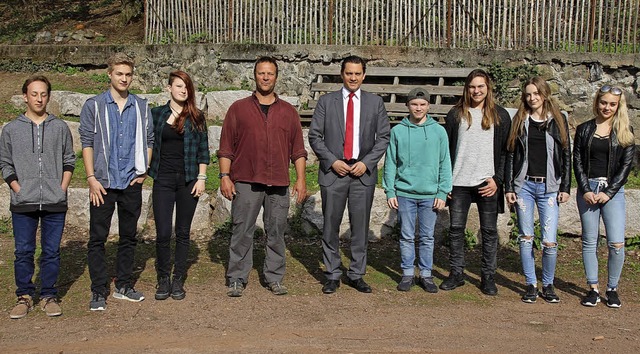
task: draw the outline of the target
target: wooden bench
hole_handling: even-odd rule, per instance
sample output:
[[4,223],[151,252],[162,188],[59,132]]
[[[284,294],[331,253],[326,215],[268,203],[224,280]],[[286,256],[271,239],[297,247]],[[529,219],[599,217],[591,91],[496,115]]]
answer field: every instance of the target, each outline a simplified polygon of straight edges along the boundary
[[[367,67],[365,80],[362,86],[363,90],[377,94],[383,98],[387,112],[393,124],[398,122],[409,113],[406,104],[406,97],[413,88],[420,87],[427,89],[431,96],[429,114],[435,118],[444,117],[463,94],[464,80],[474,68],[424,68],[374,67]],[[312,96],[305,107],[299,110],[302,121],[308,123],[311,119],[317,101],[322,94],[338,90],[343,86],[340,74],[340,65],[316,65],[313,70],[317,80],[312,83],[310,89]]]

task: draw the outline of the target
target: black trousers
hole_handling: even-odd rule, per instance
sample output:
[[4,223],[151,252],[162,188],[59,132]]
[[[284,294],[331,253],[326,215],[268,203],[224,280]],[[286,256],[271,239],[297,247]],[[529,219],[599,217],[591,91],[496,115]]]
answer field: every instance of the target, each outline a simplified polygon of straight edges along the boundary
[[108,294],[108,286],[110,281],[106,267],[105,244],[110,231],[111,220],[117,203],[118,208],[119,238],[116,265],[116,278],[115,283],[117,288],[132,286],[132,275],[134,260],[134,256],[137,240],[136,241],[137,223],[141,213],[142,197],[142,184],[137,183],[123,190],[111,189],[106,189],[107,194],[103,196],[105,203],[97,207],[90,203],[90,236],[88,246],[88,264],[91,281],[91,290],[104,295]]
[[497,223],[497,206],[498,208],[497,198],[498,192],[491,197],[482,197],[478,191],[483,185],[472,187],[462,187],[454,186],[451,195],[451,200],[449,201],[450,223],[449,238],[450,236],[450,266],[452,272],[462,273],[465,267],[464,252],[465,241],[464,238],[469,209],[472,203],[476,203],[478,208],[482,242],[482,262],[481,269],[482,275],[491,275],[495,274],[497,263],[497,246],[498,242]]
[[175,266],[173,270],[173,276],[185,277],[186,273],[186,265],[190,243],[190,230],[192,221],[199,198],[193,196],[191,192],[197,180],[185,182],[185,177],[183,173],[164,173],[160,170],[154,182],[152,198],[153,202],[153,209],[156,228],[156,269],[158,278],[170,276],[171,270],[171,255],[170,244],[172,232],[172,227],[174,204],[176,209],[175,224],[176,245],[175,250]]

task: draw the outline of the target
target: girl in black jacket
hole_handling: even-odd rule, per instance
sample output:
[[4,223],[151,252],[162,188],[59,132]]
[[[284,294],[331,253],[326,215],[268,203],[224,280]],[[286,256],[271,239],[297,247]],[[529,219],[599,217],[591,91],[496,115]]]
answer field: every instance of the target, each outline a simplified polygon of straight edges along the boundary
[[559,213],[559,204],[568,201],[570,188],[571,157],[567,119],[561,114],[557,104],[552,100],[550,87],[542,77],[533,77],[524,84],[519,110],[513,120],[511,132],[507,145],[509,152],[507,157],[505,186],[507,203],[516,206],[519,233],[520,255],[526,282],[526,291],[522,298],[522,302],[531,303],[536,301],[538,295],[533,244],[534,238],[534,207],[537,207],[540,216],[542,255],[542,290],[541,295],[546,302],[555,303],[560,302],[553,285],[557,255],[557,232]]
[[595,306],[600,300],[598,284],[598,263],[596,252],[599,230],[599,224],[601,215],[605,225],[608,248],[608,281],[606,293],[606,304],[610,307],[617,308],[621,306],[617,291],[618,283],[624,262],[625,210],[624,186],[632,166],[635,150],[633,130],[630,126],[625,96],[621,88],[605,85],[598,90],[593,105],[594,118],[578,126],[576,131],[573,154],[575,175],[578,185],[577,202],[582,224],[583,261],[587,280],[590,290],[582,301],[584,306]]

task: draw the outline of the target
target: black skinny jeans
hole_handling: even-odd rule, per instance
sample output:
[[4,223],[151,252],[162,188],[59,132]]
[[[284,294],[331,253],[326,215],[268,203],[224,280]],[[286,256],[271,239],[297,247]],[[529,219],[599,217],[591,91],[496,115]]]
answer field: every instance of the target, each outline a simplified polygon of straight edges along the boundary
[[185,177],[183,173],[164,173],[160,170],[157,177],[154,181],[152,199],[157,238],[156,243],[156,267],[158,279],[169,276],[171,272],[171,250],[170,244],[172,232],[172,227],[174,204],[176,209],[175,226],[176,243],[175,250],[175,266],[172,273],[174,277],[185,277],[187,258],[190,245],[190,230],[192,221],[198,201],[191,192],[197,180],[185,182]]
[[142,199],[142,184],[136,183],[132,186],[128,186],[125,190],[106,189],[107,194],[103,196],[105,203],[97,207],[90,203],[90,236],[88,244],[88,264],[91,281],[91,290],[107,296],[110,280],[106,266],[105,246],[111,225],[111,220],[117,203],[118,209],[119,237],[116,264],[116,287],[120,288],[132,286],[132,276],[134,261],[134,255],[137,242],[136,237],[137,223],[141,213]]
[[462,187],[454,186],[451,195],[451,199],[449,202],[450,224],[449,236],[450,238],[450,262],[451,272],[463,273],[465,265],[464,255],[465,237],[465,231],[469,210],[471,203],[476,203],[478,208],[482,241],[482,264],[481,269],[482,275],[494,275],[497,267],[497,246],[498,242],[497,225],[497,198],[498,192],[491,197],[482,197],[478,191],[483,185],[472,187]]

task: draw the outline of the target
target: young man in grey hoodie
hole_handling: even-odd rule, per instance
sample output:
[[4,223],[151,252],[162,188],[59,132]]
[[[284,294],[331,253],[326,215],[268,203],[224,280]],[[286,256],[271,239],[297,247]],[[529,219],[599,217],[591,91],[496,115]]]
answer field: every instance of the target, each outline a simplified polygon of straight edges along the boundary
[[110,79],[110,88],[103,93],[87,100],[81,110],[79,131],[83,148],[82,152],[89,189],[90,207],[90,233],[88,247],[88,265],[91,281],[92,297],[90,303],[90,311],[105,311],[110,281],[106,267],[105,246],[116,204],[118,205],[119,234],[114,298],[136,302],[144,300],[143,294],[133,288],[132,276],[136,243],[137,222],[141,214],[142,200],[142,187],[150,161],[154,140],[152,118],[148,101],[128,92],[132,81],[134,64],[133,60],[123,53],[116,53],[108,59],[108,75]]
[[15,259],[14,263],[17,303],[10,314],[10,318],[17,319],[24,317],[33,309],[33,300],[35,293],[35,285],[32,280],[35,268],[34,261],[36,246],[36,233],[39,222],[41,227],[41,238],[40,275],[41,282],[40,299],[41,308],[50,317],[62,315],[62,310],[58,302],[56,285],[60,266],[60,244],[65,222],[67,207],[67,190],[75,165],[75,157],[70,130],[65,122],[47,113],[46,109],[52,87],[45,76],[33,76],[26,80],[22,88],[23,96],[27,106],[26,112],[7,124],[2,131],[0,138],[0,166],[3,178],[10,188],[10,206],[15,246]]

